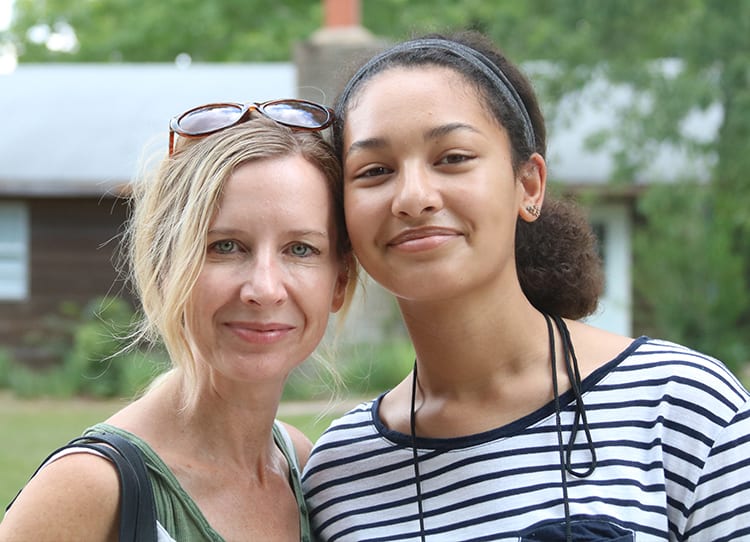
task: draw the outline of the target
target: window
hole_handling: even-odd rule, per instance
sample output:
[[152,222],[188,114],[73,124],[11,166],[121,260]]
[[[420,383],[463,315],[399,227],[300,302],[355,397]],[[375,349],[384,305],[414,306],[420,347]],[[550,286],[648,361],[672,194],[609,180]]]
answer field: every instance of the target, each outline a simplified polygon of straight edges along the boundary
[[28,266],[29,256],[29,214],[27,206],[22,202],[16,202],[0,201],[0,301],[12,301],[25,300],[29,292]]
[[624,335],[631,335],[631,247],[630,243],[631,229],[626,206],[605,205],[593,208],[590,212],[590,222],[599,242],[599,249],[603,260],[605,279],[605,289],[598,310],[586,320],[593,325]]

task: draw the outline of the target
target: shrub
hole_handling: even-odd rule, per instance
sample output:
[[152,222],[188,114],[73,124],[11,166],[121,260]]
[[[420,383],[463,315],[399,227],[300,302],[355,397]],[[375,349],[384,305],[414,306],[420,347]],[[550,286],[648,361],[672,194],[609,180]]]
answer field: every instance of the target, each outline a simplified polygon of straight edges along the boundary
[[119,366],[118,396],[125,397],[133,397],[142,393],[146,389],[153,379],[169,367],[170,363],[166,353],[160,350],[153,349],[146,352],[135,351],[117,357],[112,361]]
[[3,389],[9,387],[9,379],[11,368],[11,359],[10,355],[6,349],[0,349],[0,389]]
[[337,355],[334,369],[338,372],[343,389],[339,390],[335,383],[335,378],[316,360],[309,360],[291,374],[284,391],[283,400],[293,400],[328,399],[333,395],[338,395],[341,391],[344,395],[372,397],[397,385],[411,371],[414,361],[414,352],[409,340],[399,338],[376,343],[361,343],[344,346]]
[[120,382],[123,370],[122,356],[118,356],[125,348],[124,338],[133,318],[133,311],[127,302],[118,298],[97,298],[90,302],[82,312],[81,319],[74,330],[72,346],[63,359],[64,370],[71,379],[78,380],[78,392],[98,397],[115,397],[120,391]]
[[372,344],[366,343],[349,346],[343,357],[337,361],[337,366],[341,372],[346,389],[349,393],[369,396],[377,394],[392,388],[400,382],[412,369],[415,355],[411,343],[405,339],[393,339],[385,342]]
[[126,336],[134,317],[134,311],[125,300],[113,297],[95,298],[84,307],[77,307],[72,303],[63,303],[58,313],[49,315],[45,320],[53,332],[46,343],[41,336],[32,339],[52,352],[58,353],[62,358],[62,364],[42,370],[33,370],[23,365],[13,363],[9,356],[0,352],[0,387],[9,387],[20,397],[52,396],[57,397],[69,397],[75,395],[85,395],[93,397],[130,397],[142,391],[154,377],[164,370],[168,364],[165,353],[157,349],[143,351],[126,349]]

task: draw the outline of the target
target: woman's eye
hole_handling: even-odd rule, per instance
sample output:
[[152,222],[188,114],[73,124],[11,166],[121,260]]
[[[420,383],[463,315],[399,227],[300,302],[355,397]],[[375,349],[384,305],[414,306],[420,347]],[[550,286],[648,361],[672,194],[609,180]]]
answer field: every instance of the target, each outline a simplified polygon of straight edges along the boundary
[[236,250],[236,243],[231,240],[222,240],[214,243],[211,246],[214,251],[218,253],[225,254],[230,253]]
[[312,255],[317,252],[310,246],[306,244],[302,243],[298,243],[290,246],[290,252],[293,256],[298,257],[307,257]]

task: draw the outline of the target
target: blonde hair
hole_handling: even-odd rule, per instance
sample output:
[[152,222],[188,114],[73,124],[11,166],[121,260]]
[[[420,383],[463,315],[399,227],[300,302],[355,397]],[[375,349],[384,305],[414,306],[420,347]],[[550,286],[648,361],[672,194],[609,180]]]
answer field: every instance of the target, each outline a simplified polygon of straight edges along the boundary
[[349,279],[344,313],[350,302],[356,285],[357,271],[344,221],[340,165],[330,146],[319,133],[295,131],[263,118],[255,118],[250,121],[199,139],[179,139],[174,155],[165,158],[151,174],[141,176],[132,185],[131,212],[123,238],[123,253],[127,274],[141,305],[141,318],[131,337],[132,344],[144,341],[153,343],[163,342],[173,367],[182,377],[186,406],[195,400],[198,367],[192,351],[186,325],[189,298],[204,263],[209,226],[217,210],[225,184],[235,169],[248,162],[299,154],[322,172],[329,186],[334,217],[337,253],[341,262],[347,265]]

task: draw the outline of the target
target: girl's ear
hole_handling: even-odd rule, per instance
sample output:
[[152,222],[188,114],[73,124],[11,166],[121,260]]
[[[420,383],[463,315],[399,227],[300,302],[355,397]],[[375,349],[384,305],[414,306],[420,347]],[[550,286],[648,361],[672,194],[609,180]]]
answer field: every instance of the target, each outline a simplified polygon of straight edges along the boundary
[[527,222],[533,222],[540,216],[545,194],[547,173],[545,159],[539,154],[535,152],[521,168],[518,179],[522,189],[522,195],[519,207],[519,215],[521,219]]

